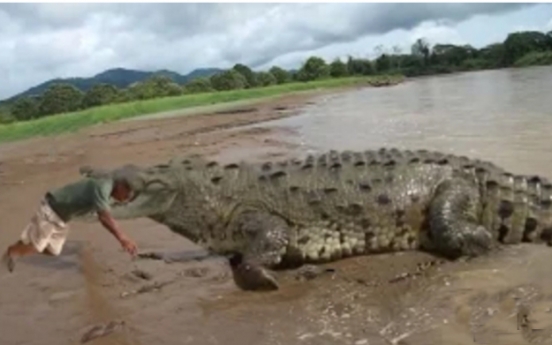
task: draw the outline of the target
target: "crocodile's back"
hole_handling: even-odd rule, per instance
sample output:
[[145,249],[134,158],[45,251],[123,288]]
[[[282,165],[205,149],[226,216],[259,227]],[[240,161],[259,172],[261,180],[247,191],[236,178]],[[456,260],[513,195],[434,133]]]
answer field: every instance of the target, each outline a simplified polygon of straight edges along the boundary
[[[359,152],[342,152],[332,151],[318,155],[310,155],[303,159],[275,162],[230,164],[222,166],[214,162],[188,161],[188,169],[197,171],[196,182],[198,186],[197,203],[205,202],[205,195],[220,214],[229,214],[237,206],[263,210],[281,216],[290,224],[291,242],[287,256],[298,255],[302,261],[320,261],[361,253],[416,249],[426,240],[427,212],[437,187],[444,181],[453,178],[465,179],[478,186],[479,214],[475,220],[489,229],[497,240],[510,243],[526,240],[538,241],[543,230],[549,227],[550,184],[539,177],[515,176],[489,162],[437,152],[382,149]],[[234,229],[229,228],[225,238],[232,238]]]
[[[203,190],[196,195],[209,195],[210,200],[216,200],[220,208],[229,207],[221,212],[227,213],[238,204],[242,206],[249,205],[254,208],[265,209],[286,219],[292,228],[290,248],[307,261],[333,258],[368,251],[403,250],[416,248],[419,243],[420,230],[423,226],[425,211],[435,187],[441,181],[451,176],[453,169],[440,160],[430,163],[431,153],[398,151],[332,152],[320,155],[311,155],[302,160],[290,160],[254,164],[244,163],[221,166],[213,162],[203,164],[206,168],[200,171],[199,184],[203,184]],[[232,237],[233,229],[229,229],[226,238]],[[197,169],[198,162],[190,163]]]

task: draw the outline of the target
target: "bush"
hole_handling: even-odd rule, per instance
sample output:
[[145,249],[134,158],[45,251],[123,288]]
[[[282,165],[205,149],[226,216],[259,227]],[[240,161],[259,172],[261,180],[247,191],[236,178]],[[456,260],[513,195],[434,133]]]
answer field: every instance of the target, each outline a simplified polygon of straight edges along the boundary
[[544,52],[532,52],[525,55],[516,61],[515,60],[514,66],[517,67],[535,66],[540,65],[552,65],[552,51],[546,51]]

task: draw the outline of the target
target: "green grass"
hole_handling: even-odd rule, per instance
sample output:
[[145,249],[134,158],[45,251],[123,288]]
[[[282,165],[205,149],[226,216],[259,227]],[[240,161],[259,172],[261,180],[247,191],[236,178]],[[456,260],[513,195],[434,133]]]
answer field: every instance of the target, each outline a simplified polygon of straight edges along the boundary
[[334,88],[401,78],[401,76],[374,76],[372,77],[356,77],[328,79],[304,83],[291,83],[261,88],[194,94],[117,104],[108,105],[71,113],[55,115],[34,120],[0,125],[0,142],[7,142],[39,136],[47,136],[60,134],[68,132],[73,132],[82,128],[98,124],[111,122],[134,117],[166,111],[182,109],[193,107],[276,96],[301,91],[330,88]]

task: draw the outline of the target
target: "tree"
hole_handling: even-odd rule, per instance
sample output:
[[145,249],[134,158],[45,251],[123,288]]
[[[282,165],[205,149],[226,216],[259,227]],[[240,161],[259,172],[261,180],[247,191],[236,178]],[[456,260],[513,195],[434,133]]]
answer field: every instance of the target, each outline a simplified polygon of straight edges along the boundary
[[428,62],[429,57],[430,53],[430,47],[426,40],[423,38],[418,38],[415,43],[411,46],[411,54],[417,57],[423,58],[424,64],[427,64]]
[[290,73],[283,69],[277,66],[274,66],[268,71],[276,78],[277,84],[283,84],[291,80],[292,79]]
[[547,48],[550,50],[552,50],[552,31],[550,31],[546,33],[547,43]]
[[32,97],[20,97],[14,102],[11,108],[11,116],[17,120],[21,121],[33,119],[39,117],[39,104],[36,98]]
[[372,65],[370,61],[366,59],[355,59],[350,56],[348,57],[347,66],[347,70],[350,76],[351,75],[368,75],[373,74],[373,69]]
[[263,87],[277,84],[277,80],[275,76],[272,73],[268,72],[260,72],[256,74],[256,79],[258,83],[258,86],[263,86]]
[[459,66],[466,60],[473,57],[474,49],[470,46],[460,46],[449,44],[437,44],[432,48],[431,59],[432,64],[442,65]]
[[134,95],[129,88],[125,89],[120,89],[117,93],[115,98],[112,103],[122,103],[129,102],[135,100]]
[[347,69],[350,75],[357,75],[361,74],[360,69],[358,66],[357,60],[353,58],[353,57],[349,55],[346,63],[347,65]]
[[299,71],[297,70],[293,70],[289,72],[290,78],[291,80],[295,82],[300,81]]
[[70,84],[58,83],[49,87],[42,96],[39,106],[39,114],[42,116],[70,112],[79,110],[83,96],[83,92]]
[[491,44],[479,50],[479,54],[480,58],[484,60],[486,68],[495,68],[504,66],[505,62],[505,51],[503,43],[494,43],[496,44]]
[[184,92],[187,93],[197,93],[210,92],[214,91],[214,88],[212,87],[210,79],[205,77],[199,77],[201,78],[196,78],[191,80],[187,83],[184,86]]
[[547,50],[549,41],[547,35],[541,32],[535,31],[527,31],[523,32],[518,32],[509,34],[504,42],[505,63],[511,66],[514,62],[530,52],[541,52]]
[[246,88],[247,82],[246,78],[239,72],[235,69],[231,69],[220,73],[215,74],[210,77],[211,84],[213,88],[219,91],[230,90],[242,89]]
[[362,65],[362,75],[370,75],[374,73],[374,70],[373,65],[371,61],[367,59],[362,59],[360,60],[359,61],[361,67]]
[[376,59],[376,69],[378,73],[384,72],[389,70],[391,66],[391,62],[389,58],[386,54],[382,54],[381,56]]
[[349,73],[347,67],[348,66],[339,59],[335,59],[330,65],[330,75],[335,78],[347,76]]
[[299,71],[297,76],[298,80],[303,81],[311,81],[328,77],[329,75],[329,67],[323,59],[319,57],[311,56],[313,57],[308,58],[304,64]]
[[237,64],[232,68],[244,76],[246,81],[246,88],[250,88],[258,86],[258,84],[255,73],[248,67],[242,64]]
[[395,67],[396,69],[400,69],[401,67],[401,58],[400,56],[402,52],[402,50],[399,45],[395,45],[392,49],[393,53],[393,59],[395,63]]
[[168,97],[181,95],[182,91],[181,87],[177,84],[170,78],[166,76],[162,75],[155,75],[141,82],[135,84],[128,88],[134,99],[142,100],[163,97]]
[[82,107],[87,108],[113,103],[116,99],[119,91],[115,86],[108,84],[103,83],[95,85],[85,93],[82,102]]

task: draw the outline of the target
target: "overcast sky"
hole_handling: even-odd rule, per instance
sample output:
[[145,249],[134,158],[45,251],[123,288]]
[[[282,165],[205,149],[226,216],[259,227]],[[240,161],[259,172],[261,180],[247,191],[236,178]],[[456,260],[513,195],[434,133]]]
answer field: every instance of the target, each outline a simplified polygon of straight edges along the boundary
[[396,45],[406,51],[416,38],[424,37],[431,43],[468,43],[477,47],[503,40],[509,32],[520,30],[552,30],[552,4],[514,4],[510,3],[422,4],[361,3],[339,4],[184,4],[101,4],[22,4],[0,4],[0,100],[9,97],[41,82],[58,77],[92,76],[107,69],[117,67],[146,70],[169,69],[184,74],[196,68],[207,67],[228,68],[239,61],[257,69],[269,68],[273,63],[288,68],[296,67],[307,57],[314,54],[329,59],[350,55],[361,57],[372,57],[376,46],[382,44],[390,49]]

